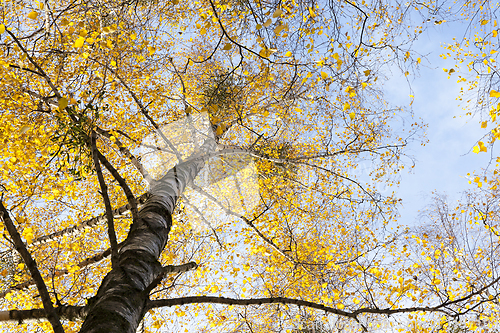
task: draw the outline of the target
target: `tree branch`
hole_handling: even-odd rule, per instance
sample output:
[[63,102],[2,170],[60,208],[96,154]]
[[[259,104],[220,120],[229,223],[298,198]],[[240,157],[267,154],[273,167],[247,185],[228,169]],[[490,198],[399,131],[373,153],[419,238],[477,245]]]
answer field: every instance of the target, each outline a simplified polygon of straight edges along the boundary
[[[30,247],[45,243],[54,239],[61,236],[74,233],[78,233],[86,228],[91,228],[96,225],[104,223],[106,220],[105,214],[103,214],[98,216],[82,222],[74,226],[66,228],[48,235],[43,236],[39,237],[33,241],[30,245]],[[112,212],[115,217],[121,217],[129,211],[130,211],[130,204],[128,204],[115,209]],[[135,197],[139,209],[144,204],[151,194],[149,193],[145,193],[136,198]]]
[[[114,144],[116,144],[120,152],[130,160],[131,162],[141,174],[146,181],[150,184],[153,181],[151,176],[150,176],[148,172],[139,161],[130,151],[129,149],[125,147],[121,141],[115,136],[114,135],[115,141],[114,139]],[[96,127],[96,132],[101,135],[109,139],[110,139],[112,135],[109,132],[102,129],[98,127]]]
[[138,218],[138,208],[136,199],[128,185],[125,180],[105,157],[105,156],[96,149],[96,153],[98,158],[101,162],[112,175],[122,188],[125,194],[130,206],[130,210],[134,221]]
[[[116,233],[115,233],[113,217],[112,208],[110,200],[108,195],[107,186],[104,179],[101,168],[98,156],[99,153],[96,144],[96,133],[92,130],[91,137],[91,143],[92,155],[99,183],[101,189],[101,193],[105,205],[107,222],[108,226],[108,234],[110,242],[111,252],[111,257],[112,267],[116,267],[116,261],[118,250]],[[134,202],[135,204],[135,197]]]
[[55,333],[64,333],[64,330],[57,314],[53,307],[51,299],[44,281],[39,271],[36,263],[30,254],[22,240],[20,235],[11,219],[9,214],[2,201],[0,201],[0,215],[8,232],[14,243],[17,251],[18,251],[26,264],[28,268],[40,294],[45,313],[54,330]]

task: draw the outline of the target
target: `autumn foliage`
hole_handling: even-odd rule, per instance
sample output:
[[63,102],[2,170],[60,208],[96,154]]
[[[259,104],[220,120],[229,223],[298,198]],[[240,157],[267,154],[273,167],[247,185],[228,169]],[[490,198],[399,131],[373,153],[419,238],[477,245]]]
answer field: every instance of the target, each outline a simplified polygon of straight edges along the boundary
[[498,45],[496,13],[499,5],[488,2],[459,4],[438,2],[360,1],[158,1],[154,0],[86,1],[15,1],[2,3],[0,33],[0,172],[2,231],[0,265],[2,330],[13,332],[45,330],[59,332],[135,331],[138,326],[145,332],[322,332],[345,331],[458,332],[461,328],[492,333],[498,326],[498,173],[473,175],[479,191],[468,193],[455,208],[438,196],[421,225],[408,227],[399,224],[397,188],[400,173],[413,166],[405,151],[408,145],[424,143],[424,125],[414,115],[410,105],[393,105],[385,98],[384,81],[390,74],[410,78],[417,73],[425,57],[411,46],[425,30],[454,19],[471,25],[469,38],[445,45],[443,56],[457,59],[457,67],[444,71],[464,84],[462,96],[483,116],[480,126],[489,130],[472,151],[482,154],[500,137],[497,120],[500,92],[496,60]]

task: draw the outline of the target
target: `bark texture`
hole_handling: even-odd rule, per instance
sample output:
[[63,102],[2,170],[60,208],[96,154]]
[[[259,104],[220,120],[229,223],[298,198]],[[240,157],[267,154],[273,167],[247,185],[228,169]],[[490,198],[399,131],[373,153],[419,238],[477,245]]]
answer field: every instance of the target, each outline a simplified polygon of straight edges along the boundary
[[162,179],[151,184],[150,195],[139,212],[138,217],[133,223],[127,237],[119,251],[117,259],[117,266],[110,271],[103,281],[96,295],[89,302],[90,310],[83,324],[80,332],[123,332],[134,333],[136,329],[147,310],[147,302],[149,298],[149,291],[152,283],[163,271],[158,259],[167,242],[172,223],[171,216],[177,200],[189,182],[193,180],[204,165],[205,157],[199,157],[177,165],[168,172]]

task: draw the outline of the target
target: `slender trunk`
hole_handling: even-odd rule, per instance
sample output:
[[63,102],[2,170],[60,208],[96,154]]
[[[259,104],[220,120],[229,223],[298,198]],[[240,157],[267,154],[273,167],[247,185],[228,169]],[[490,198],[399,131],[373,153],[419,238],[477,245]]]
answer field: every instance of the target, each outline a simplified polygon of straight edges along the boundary
[[147,310],[146,306],[149,296],[149,286],[162,271],[161,265],[158,259],[167,242],[172,223],[172,215],[176,202],[188,183],[192,182],[205,163],[205,157],[199,157],[180,164],[173,168],[160,180],[151,185],[151,195],[138,214],[138,219],[134,221],[127,237],[119,251],[117,259],[117,267],[112,269],[104,279],[96,295],[89,302],[90,310],[79,332],[125,332],[134,333],[136,329]]

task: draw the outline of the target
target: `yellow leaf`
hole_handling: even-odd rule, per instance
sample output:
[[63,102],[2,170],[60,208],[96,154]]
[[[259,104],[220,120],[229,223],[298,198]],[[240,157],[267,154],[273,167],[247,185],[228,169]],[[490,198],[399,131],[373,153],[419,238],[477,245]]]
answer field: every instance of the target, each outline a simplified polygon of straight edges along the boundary
[[265,47],[259,52],[259,54],[260,56],[266,58],[273,54],[273,53],[277,52],[277,49],[269,49]]
[[269,19],[262,25],[267,28],[268,27],[272,24],[272,20],[270,19]]
[[216,135],[219,136],[223,134],[223,128],[222,126],[218,126],[216,130]]
[[291,51],[287,51],[285,55],[287,57],[291,57],[292,56],[292,52]]
[[257,24],[256,27],[257,30],[259,30],[263,27],[262,26],[261,24]]
[[278,26],[274,29],[274,33],[277,35],[284,29],[286,28],[286,25],[282,24]]
[[79,48],[82,47],[84,45],[85,39],[84,37],[80,37],[75,41],[74,46],[75,47]]
[[116,67],[117,63],[116,65],[116,61],[112,60],[110,63],[111,66]]
[[473,152],[477,154],[477,152],[478,154],[480,150],[478,146],[474,146],[473,148]]
[[20,129],[20,133],[23,134],[27,132],[30,128],[30,126],[26,125],[22,126]]
[[325,79],[329,78],[328,77],[328,74],[322,71],[321,70],[321,74],[320,72],[322,78]]
[[492,32],[492,36],[495,37],[497,37],[498,32],[496,31],[498,30],[493,30]]
[[342,310],[346,307],[341,303],[339,303],[337,306],[338,309]]
[[366,88],[367,84],[366,82],[362,82],[361,84],[363,89]]
[[26,240],[28,244],[32,243],[32,241],[34,238],[33,229],[30,227],[26,228],[25,228],[22,233],[23,236]]
[[65,26],[69,24],[69,21],[65,18],[62,19],[60,24],[63,26]]
[[308,7],[308,12],[309,10],[310,17],[314,18],[316,15],[314,12],[314,9],[312,7]]
[[33,11],[28,14],[28,18],[35,20],[38,16],[38,13],[34,11]]
[[137,34],[133,33],[131,34],[130,35],[130,39],[132,40],[136,40],[136,35]]
[[494,91],[496,90],[491,90],[489,95],[490,97],[499,98],[500,96],[500,92]]
[[421,62],[421,58],[417,58],[417,63],[420,64]]
[[353,301],[354,304],[359,304],[360,302],[361,301],[356,298],[354,298]]
[[354,97],[356,94],[356,92],[354,88],[350,86],[348,86],[345,90],[349,95],[350,97]]
[[349,108],[350,110],[350,106],[349,103],[345,102],[347,103],[344,103],[343,108],[344,111],[348,110]]
[[276,18],[281,16],[283,12],[281,9],[278,9],[274,12],[273,17],[274,18]]
[[59,99],[58,103],[58,107],[60,111],[64,110],[68,105],[68,100],[65,98],[63,97]]
[[487,152],[487,148],[482,141],[479,141],[478,144],[480,149],[478,150],[481,152]]
[[480,24],[482,25],[486,25],[489,21],[490,20],[481,20]]
[[202,35],[206,34],[206,30],[207,29],[203,28],[201,29],[200,30],[200,34]]
[[4,24],[0,24],[0,34],[3,34],[5,31],[5,25]]
[[79,36],[84,37],[86,37],[88,34],[87,30],[83,29],[79,31]]
[[355,114],[356,113],[353,112],[349,113],[349,116],[351,120],[354,120],[355,116]]
[[371,72],[371,70],[366,70],[363,72],[365,76],[369,76]]
[[70,273],[74,273],[78,271],[79,269],[80,268],[76,265],[72,266],[68,269],[69,274]]
[[487,121],[483,121],[481,124],[481,128],[486,128],[487,126]]
[[226,51],[231,49],[232,48],[232,44],[230,43],[226,43],[224,47],[223,46],[223,50],[227,50]]

